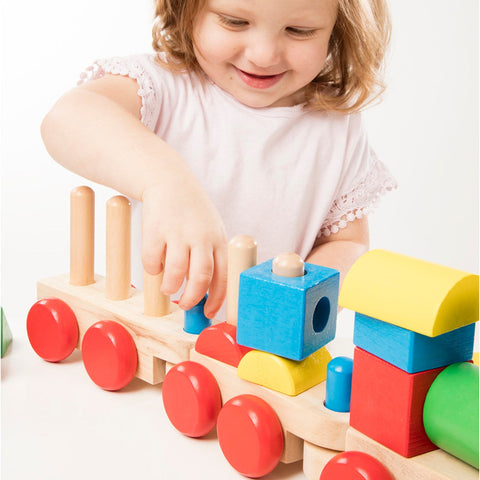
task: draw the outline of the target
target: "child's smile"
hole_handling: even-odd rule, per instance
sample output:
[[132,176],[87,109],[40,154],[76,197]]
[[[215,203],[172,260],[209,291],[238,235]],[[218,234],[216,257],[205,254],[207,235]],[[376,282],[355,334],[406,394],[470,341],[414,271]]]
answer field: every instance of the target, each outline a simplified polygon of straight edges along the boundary
[[304,101],[303,90],[320,72],[327,58],[329,39],[337,17],[337,0],[208,0],[196,19],[194,30],[194,48],[200,66],[213,82],[246,105],[253,107],[291,106]]
[[267,75],[265,74],[256,74],[252,72],[247,72],[235,67],[235,69],[241,79],[249,86],[253,88],[261,89],[265,89],[271,87],[281,80],[285,72],[274,74]]

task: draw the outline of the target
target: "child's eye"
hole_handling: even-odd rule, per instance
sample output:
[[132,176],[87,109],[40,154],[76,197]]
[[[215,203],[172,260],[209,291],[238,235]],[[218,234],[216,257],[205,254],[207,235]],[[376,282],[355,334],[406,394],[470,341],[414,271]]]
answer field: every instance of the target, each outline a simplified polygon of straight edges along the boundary
[[239,18],[222,15],[219,14],[218,16],[220,23],[230,27],[242,27],[248,25],[248,22]]
[[286,30],[290,33],[295,36],[304,37],[309,37],[314,36],[317,31],[316,29],[307,29],[292,27],[287,27]]

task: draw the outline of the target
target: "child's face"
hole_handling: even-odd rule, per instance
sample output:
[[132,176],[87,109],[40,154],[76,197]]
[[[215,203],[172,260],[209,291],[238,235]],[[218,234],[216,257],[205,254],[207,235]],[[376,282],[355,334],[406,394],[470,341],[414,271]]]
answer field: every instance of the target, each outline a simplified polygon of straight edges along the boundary
[[322,69],[327,56],[329,39],[337,17],[337,0],[208,0],[194,23],[194,46],[197,59],[201,67],[213,82],[249,107],[290,106],[304,102],[304,87],[310,83]]

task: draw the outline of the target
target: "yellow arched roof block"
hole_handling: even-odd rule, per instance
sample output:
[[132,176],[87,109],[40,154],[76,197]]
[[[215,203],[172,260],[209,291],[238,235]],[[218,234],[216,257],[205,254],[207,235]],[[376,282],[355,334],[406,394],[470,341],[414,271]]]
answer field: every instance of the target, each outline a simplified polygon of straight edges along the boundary
[[326,380],[327,363],[332,359],[325,346],[306,358],[301,361],[296,361],[284,358],[267,352],[252,350],[245,355],[240,362],[237,368],[237,375],[241,378],[277,391],[293,396],[297,395]]
[[427,336],[433,337],[477,321],[479,317],[479,276],[396,253],[378,249],[370,251],[358,259],[345,278],[339,297],[339,304],[344,307],[369,316]]

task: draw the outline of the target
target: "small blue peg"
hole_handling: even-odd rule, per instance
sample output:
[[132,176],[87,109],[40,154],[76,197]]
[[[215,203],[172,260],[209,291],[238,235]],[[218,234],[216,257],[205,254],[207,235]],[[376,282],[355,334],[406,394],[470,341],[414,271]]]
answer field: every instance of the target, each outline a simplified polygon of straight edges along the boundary
[[327,368],[326,390],[325,407],[331,410],[339,412],[350,412],[351,389],[352,381],[353,359],[346,357],[335,357],[328,363]]
[[204,314],[204,306],[208,295],[204,295],[206,296],[196,305],[189,310],[184,311],[184,331],[188,333],[194,334],[198,334],[204,329],[211,325],[211,320],[207,318]]

